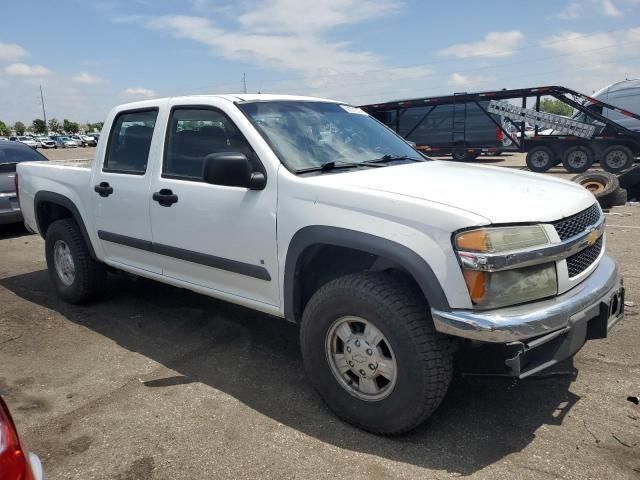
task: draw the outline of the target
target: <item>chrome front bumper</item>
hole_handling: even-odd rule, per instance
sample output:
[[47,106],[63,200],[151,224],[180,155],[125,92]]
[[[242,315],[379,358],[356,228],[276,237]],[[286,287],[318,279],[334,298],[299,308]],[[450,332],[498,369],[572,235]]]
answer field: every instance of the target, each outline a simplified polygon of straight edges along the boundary
[[[579,322],[585,322],[600,315],[602,304],[610,305],[615,297],[617,302],[621,302],[623,297],[622,279],[619,275],[616,262],[609,256],[605,254],[596,268],[587,279],[567,292],[553,298],[516,306],[484,311],[458,310],[444,311],[433,309],[431,311],[436,330],[445,334],[484,342],[499,343],[509,343],[541,336],[557,331],[563,333]],[[623,305],[618,305],[620,314],[612,316],[606,328],[609,328],[622,317]]]

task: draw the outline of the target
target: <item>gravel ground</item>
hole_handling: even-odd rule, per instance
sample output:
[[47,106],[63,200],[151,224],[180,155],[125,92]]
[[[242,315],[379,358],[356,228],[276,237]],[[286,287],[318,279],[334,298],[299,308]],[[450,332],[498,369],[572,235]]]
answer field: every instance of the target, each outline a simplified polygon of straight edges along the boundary
[[[445,402],[430,421],[414,433],[398,438],[383,438],[361,432],[334,418],[309,386],[302,371],[297,326],[261,314],[158,283],[111,274],[100,302],[85,306],[71,306],[56,299],[45,269],[42,240],[17,226],[0,229],[0,392],[7,401],[27,445],[41,456],[48,479],[302,478],[307,479],[345,477],[355,479],[417,478],[436,479],[467,477],[474,479],[640,479],[640,408],[626,399],[640,394],[639,318],[640,256],[637,239],[640,232],[640,207],[615,208],[608,218],[608,248],[621,264],[630,305],[626,319],[615,327],[609,339],[589,342],[572,360],[557,367],[554,374],[517,382],[509,378],[457,376]],[[91,158],[96,149],[45,150],[50,158]],[[481,161],[519,168],[523,159],[513,156],[495,162],[489,157]]]

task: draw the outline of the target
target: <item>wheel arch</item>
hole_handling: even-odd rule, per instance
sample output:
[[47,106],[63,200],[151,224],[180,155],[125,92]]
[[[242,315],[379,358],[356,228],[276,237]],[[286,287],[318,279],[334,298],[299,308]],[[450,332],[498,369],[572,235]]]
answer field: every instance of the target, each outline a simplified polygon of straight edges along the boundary
[[[351,250],[357,258],[352,257],[353,265],[363,265],[361,271],[378,265],[382,270],[385,266],[398,267],[410,276],[420,289],[430,306],[445,310],[449,310],[449,303],[439,281],[430,265],[414,251],[399,243],[367,233],[337,227],[321,226],[310,226],[300,229],[292,238],[286,255],[283,288],[284,305],[284,316],[288,320],[299,324],[306,301],[303,290],[303,277],[305,269],[321,249],[333,248]],[[341,276],[358,270],[340,272]]]
[[54,221],[65,218],[72,218],[80,228],[84,240],[93,259],[97,259],[93,246],[80,213],[73,201],[67,197],[58,193],[49,191],[38,191],[34,198],[34,212],[37,226],[41,236],[45,239],[47,230]]

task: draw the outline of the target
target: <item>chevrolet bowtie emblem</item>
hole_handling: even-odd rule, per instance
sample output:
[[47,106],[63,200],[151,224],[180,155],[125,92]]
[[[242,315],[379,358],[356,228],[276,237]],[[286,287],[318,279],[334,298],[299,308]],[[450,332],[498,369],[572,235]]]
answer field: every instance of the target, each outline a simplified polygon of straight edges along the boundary
[[588,246],[592,246],[598,240],[599,236],[598,231],[594,229],[592,229],[588,235],[587,234],[586,241]]

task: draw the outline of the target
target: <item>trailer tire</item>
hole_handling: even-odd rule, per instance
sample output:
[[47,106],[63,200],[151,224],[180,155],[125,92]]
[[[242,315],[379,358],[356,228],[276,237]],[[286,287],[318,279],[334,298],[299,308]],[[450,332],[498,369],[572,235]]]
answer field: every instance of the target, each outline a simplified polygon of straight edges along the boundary
[[462,145],[460,145],[453,148],[452,153],[452,159],[455,161],[463,162],[468,160],[466,147]]
[[634,160],[634,156],[631,150],[627,147],[623,145],[613,145],[605,149],[600,158],[600,166],[606,171],[612,173],[616,173],[629,168],[632,166]]
[[592,192],[603,209],[612,207],[615,203],[616,195],[619,188],[618,178],[613,174],[605,172],[595,171],[580,174],[571,179],[585,188]]
[[582,173],[588,170],[594,162],[594,156],[591,150],[588,147],[579,145],[568,148],[564,154],[562,160],[562,164],[567,171],[571,173]]
[[543,146],[538,146],[531,149],[527,154],[526,159],[526,163],[529,169],[534,172],[541,173],[545,172],[555,165],[555,156],[553,152],[549,147]]

